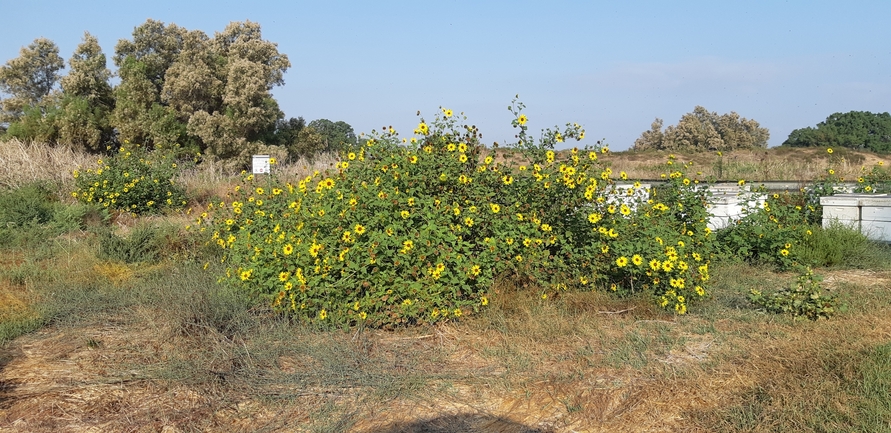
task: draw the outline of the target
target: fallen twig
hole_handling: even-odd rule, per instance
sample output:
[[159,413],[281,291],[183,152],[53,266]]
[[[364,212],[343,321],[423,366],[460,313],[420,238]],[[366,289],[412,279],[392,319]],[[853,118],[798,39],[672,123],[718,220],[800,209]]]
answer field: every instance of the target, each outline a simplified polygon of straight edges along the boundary
[[630,308],[622,310],[616,311],[599,311],[596,313],[601,314],[619,314],[631,311],[637,308],[635,307],[630,307]]
[[433,334],[425,334],[425,335],[409,337],[396,337],[383,339],[386,341],[390,341],[409,340],[424,339],[433,337],[435,335]]
[[673,325],[677,324],[678,323],[673,321],[659,320],[639,320],[634,323],[649,322],[651,322],[668,324]]

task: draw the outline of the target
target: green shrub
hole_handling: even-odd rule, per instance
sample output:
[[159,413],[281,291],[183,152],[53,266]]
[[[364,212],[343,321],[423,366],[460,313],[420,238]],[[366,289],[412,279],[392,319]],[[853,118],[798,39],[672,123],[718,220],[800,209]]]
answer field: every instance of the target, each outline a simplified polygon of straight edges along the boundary
[[157,229],[148,225],[140,225],[133,228],[131,232],[125,237],[118,236],[109,229],[99,231],[99,254],[97,255],[100,259],[118,261],[126,263],[149,262],[155,260],[159,252]]
[[820,201],[821,197],[831,196],[837,193],[842,186],[843,179],[837,174],[834,169],[829,168],[825,174],[802,190],[803,204],[803,208],[805,219],[808,224],[818,225],[822,223],[822,217],[823,213]]
[[838,298],[833,294],[829,293],[828,289],[822,290],[820,283],[821,278],[813,273],[810,268],[805,268],[795,283],[770,295],[766,295],[760,290],[752,289],[749,298],[752,303],[765,311],[773,313],[790,314],[794,317],[803,316],[815,321],[821,317],[829,319],[838,309]]
[[867,170],[865,166],[861,168],[862,173],[857,180],[857,185],[854,191],[858,193],[891,193],[891,173],[888,169],[884,167],[884,162],[880,163]]
[[58,233],[65,233],[77,230],[85,230],[91,226],[99,227],[109,222],[110,216],[107,209],[94,203],[73,203],[75,204],[61,205],[57,206],[49,225]]
[[879,243],[869,239],[855,228],[846,225],[834,220],[829,226],[823,228],[816,226],[810,230],[811,236],[805,237],[801,245],[800,258],[802,262],[815,267],[836,267],[874,269],[891,267],[891,249],[888,245]]
[[41,182],[26,185],[10,191],[0,193],[0,226],[7,227],[46,223],[53,217],[54,205],[57,200],[49,185]]
[[[515,146],[521,157],[500,163],[500,155],[480,145],[478,130],[460,125],[451,110],[443,110],[429,126],[422,118],[413,138],[400,140],[393,130],[372,134],[360,148],[345,153],[335,172],[317,173],[290,184],[273,177],[259,178],[247,176],[228,201],[213,205],[211,212],[196,221],[225,252],[229,268],[224,279],[307,321],[348,325],[358,323],[379,326],[438,321],[478,311],[488,305],[494,280],[507,277],[539,291],[542,299],[562,290],[602,287],[619,293],[648,292],[663,306],[685,314],[688,300],[706,296],[711,238],[706,222],[703,192],[684,172],[685,167],[669,160],[666,186],[648,192],[638,183],[624,190],[615,188],[615,175],[601,160],[609,151],[599,145],[558,154],[552,150],[555,144],[571,138],[582,139],[585,132],[576,124],[567,124],[564,129],[545,130],[539,142],[526,135],[528,120],[517,103],[513,125],[521,130]],[[623,201],[624,195],[638,199]]]
[[[834,168],[849,163],[843,156],[839,156],[839,152],[835,152],[831,147],[826,150],[830,156],[830,162],[824,173],[811,184],[801,190],[804,201],[803,206],[807,222],[811,224],[822,224],[822,208],[819,198],[833,195],[843,190],[844,180]],[[852,192],[870,194],[891,192],[891,174],[884,166],[884,162],[880,162],[867,170],[866,166],[861,167],[861,175],[856,179],[857,183]]]
[[137,145],[127,148],[121,148],[105,160],[101,159],[97,161],[98,168],[74,171],[76,190],[71,194],[83,203],[97,203],[104,207],[139,214],[157,213],[166,208],[180,208],[186,204],[184,188],[175,183],[175,176],[181,171],[180,163],[173,157],[175,150],[163,150],[159,149],[149,152]]
[[56,196],[51,192],[51,187],[44,183],[32,183],[13,190],[0,192],[0,246],[4,248],[27,245],[32,242],[39,242],[51,235],[50,231],[45,224],[53,219],[55,210],[58,205]]
[[[755,189],[743,211],[745,215],[729,227],[718,233],[718,241],[727,253],[747,261],[770,264],[782,270],[792,269],[802,262],[801,254],[805,251],[801,242],[813,233],[807,219],[809,212],[803,194],[777,193],[768,194],[760,189]],[[764,197],[762,202],[757,197]]]

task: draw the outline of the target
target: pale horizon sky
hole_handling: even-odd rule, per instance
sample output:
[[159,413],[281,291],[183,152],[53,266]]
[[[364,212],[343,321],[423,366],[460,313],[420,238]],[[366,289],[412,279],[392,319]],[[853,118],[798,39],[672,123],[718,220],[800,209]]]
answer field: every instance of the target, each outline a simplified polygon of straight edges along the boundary
[[285,76],[285,85],[272,90],[286,116],[346,121],[359,133],[392,125],[406,137],[417,124],[416,111],[431,120],[441,106],[467,114],[469,123],[478,125],[486,143],[511,141],[515,132],[510,126],[512,116],[506,109],[516,93],[526,105],[532,132],[573,121],[585,126],[588,143],[604,138],[614,150],[626,150],[657,116],[668,126],[698,105],[720,114],[733,111],[771,130],[770,146],[779,146],[793,129],[814,125],[834,112],[860,111],[887,112],[891,103],[891,3],[887,1],[690,1],[435,1],[226,2],[157,0],[150,2],[3,0],[4,25],[0,27],[0,63],[17,57],[20,48],[43,36],[54,41],[67,61],[86,30],[97,37],[110,63],[118,39],[131,39],[133,29],[150,18],[212,35],[233,21],[252,20],[261,24],[264,38],[275,43],[293,64]]

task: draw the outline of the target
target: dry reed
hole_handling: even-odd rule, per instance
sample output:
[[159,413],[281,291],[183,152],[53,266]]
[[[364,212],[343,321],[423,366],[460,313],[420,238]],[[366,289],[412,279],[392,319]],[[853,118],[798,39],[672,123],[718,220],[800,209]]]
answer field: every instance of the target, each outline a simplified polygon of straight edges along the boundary
[[[206,160],[200,164],[181,173],[179,179],[190,194],[192,200],[199,204],[206,204],[209,200],[224,197],[231,191],[236,184],[240,183],[244,172],[230,170],[231,165],[212,160]],[[333,168],[339,160],[337,153],[324,153],[311,159],[301,158],[291,162],[274,165],[272,170],[276,177],[285,182],[295,183],[300,179],[316,172]]]
[[[0,140],[0,189],[12,189],[37,181],[46,181],[58,186],[62,192],[73,188],[74,180],[72,174],[73,170],[89,168],[95,165],[96,156],[64,146],[53,146],[45,143],[25,142],[16,139]],[[198,201],[214,196],[224,196],[229,187],[240,181],[241,172],[228,170],[229,165],[209,159],[195,167],[187,170],[180,175],[180,179],[189,191],[195,192]],[[334,167],[339,158],[335,153],[325,153],[310,159],[302,158],[292,162],[278,165],[274,169],[277,176],[286,181],[297,179],[311,174],[315,171],[322,171]]]
[[0,188],[14,188],[36,181],[47,181],[66,189],[73,185],[72,171],[93,161],[93,156],[86,153],[76,151],[64,146],[51,146],[46,144],[32,142],[26,143],[16,139],[0,141]]

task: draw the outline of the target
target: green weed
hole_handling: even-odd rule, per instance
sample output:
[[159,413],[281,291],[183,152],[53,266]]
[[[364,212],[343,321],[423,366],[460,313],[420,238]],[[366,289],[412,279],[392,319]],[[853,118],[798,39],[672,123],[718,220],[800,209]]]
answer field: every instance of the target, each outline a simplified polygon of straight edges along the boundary
[[815,267],[867,269],[888,269],[891,265],[891,248],[886,244],[872,241],[855,229],[835,221],[823,228],[815,227],[809,230],[810,235],[804,238],[799,256],[801,261]]

